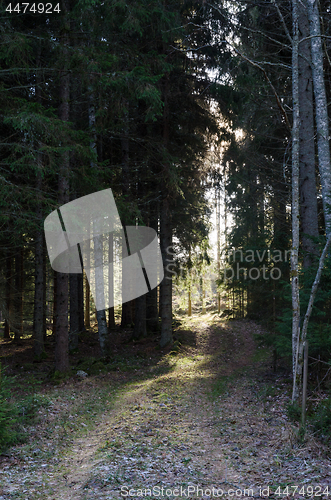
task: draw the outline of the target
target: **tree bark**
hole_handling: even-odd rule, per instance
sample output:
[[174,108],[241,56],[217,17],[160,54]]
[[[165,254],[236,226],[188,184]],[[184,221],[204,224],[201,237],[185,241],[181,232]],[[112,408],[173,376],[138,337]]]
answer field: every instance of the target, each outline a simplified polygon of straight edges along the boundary
[[161,300],[161,316],[162,320],[160,346],[163,347],[173,342],[172,327],[172,278],[171,267],[173,262],[172,253],[172,232],[170,211],[168,198],[164,198],[162,203],[160,225],[160,243],[163,260],[164,270],[164,278],[161,284],[162,289]]
[[48,314],[47,293],[47,268],[46,264],[47,258],[47,251],[44,238],[44,234],[42,234],[43,242],[43,329],[44,343],[46,342],[47,336],[47,320]]
[[[44,351],[44,279],[44,258],[43,237],[42,230],[38,229],[36,233],[35,246],[35,283],[34,306],[34,357],[40,358]],[[41,211],[39,208],[37,216],[41,216]]]
[[[79,300],[78,277],[79,275],[75,273],[69,273],[69,291],[70,317],[69,340],[69,350],[72,351],[78,349],[78,345],[79,321]],[[76,195],[74,192],[71,196],[71,200],[76,199]]]
[[11,316],[12,300],[12,256],[8,248],[6,252],[7,253],[6,258],[6,310],[4,330],[4,338],[9,339],[11,338],[10,335]]
[[298,401],[298,390],[297,385],[301,387],[303,366],[304,362],[304,350],[305,346],[308,327],[309,320],[311,315],[314,302],[317,291],[320,281],[324,264],[329,248],[331,244],[331,233],[328,238],[319,261],[319,265],[313,285],[311,291],[310,297],[301,332],[299,345],[296,354],[296,360],[294,376],[294,381],[297,383],[293,385],[292,402]]
[[[108,290],[110,302],[113,302],[114,296],[114,278],[111,266],[109,267],[108,278]],[[114,243],[113,238],[113,234],[109,232],[108,239],[108,261],[113,263],[114,257],[114,252],[113,245]],[[114,329],[116,325],[115,324],[115,310],[114,306],[108,308],[108,326],[109,330]]]
[[[63,373],[69,371],[69,349],[68,326],[68,301],[69,297],[68,282],[68,274],[57,272],[56,295],[56,304],[57,308],[56,315],[55,356],[55,370]],[[63,122],[67,122],[69,118],[70,82],[70,74],[68,70],[68,61],[69,55],[68,51],[69,39],[68,35],[70,27],[68,20],[66,18],[62,40],[62,47],[63,67],[60,79],[60,102],[59,117]],[[63,153],[62,165],[59,173],[58,188],[59,194],[58,201],[60,206],[69,202],[69,152]],[[64,12],[68,14],[68,0],[63,1]]]
[[146,295],[146,314],[147,328],[148,332],[153,333],[157,333],[159,329],[158,312],[158,306],[157,287],[148,292]]
[[[123,132],[123,137],[121,138],[122,156],[122,194],[125,202],[129,202],[130,192],[130,174],[129,141],[128,137],[129,129],[129,121],[128,110],[125,119],[126,121],[125,128]],[[133,322],[133,301],[129,301],[122,303],[121,328],[132,326]],[[127,215],[122,218],[122,222],[123,226],[128,225],[129,219]],[[129,104],[126,100],[124,104],[128,109]],[[123,241],[123,250],[125,247],[126,243]],[[126,280],[123,274],[123,282]],[[122,272],[125,273],[124,266]],[[127,252],[124,249],[124,254]]]
[[140,296],[135,299],[135,319],[133,335],[133,339],[138,339],[147,335],[146,324],[146,294]]
[[321,38],[320,21],[318,8],[318,4],[316,0],[306,0],[307,2],[311,42],[312,69],[315,101],[315,113],[317,133],[317,140],[319,167],[320,177],[322,190],[323,206],[326,232],[327,238],[331,232],[331,168],[330,157],[329,132],[327,99],[325,85],[323,65],[323,51]]
[[53,308],[52,312],[53,314],[52,331],[52,335],[55,339],[56,335],[56,327],[57,307],[57,272],[55,271],[53,271]]
[[[220,275],[220,189],[219,182],[218,180],[215,189],[215,197],[216,219],[216,231],[217,237],[216,256],[217,276],[219,279]],[[220,293],[218,287],[217,288],[216,292],[217,298],[217,309],[219,315],[220,313]]]
[[[172,230],[169,189],[169,166],[166,159],[165,164],[164,194],[162,201],[160,220],[160,244],[164,268],[164,278],[161,284],[161,316],[162,317],[160,347],[173,343],[172,326],[172,278],[171,267],[173,262],[172,253]],[[168,73],[165,77],[164,89],[163,94],[164,100],[163,123],[163,140],[166,151],[169,147],[170,125],[169,106],[168,97],[170,85]]]
[[15,317],[14,324],[15,342],[19,342],[23,334],[23,247],[20,247],[17,251],[15,257],[15,292],[14,296],[15,298],[14,302],[15,306]]
[[85,329],[84,318],[84,292],[83,277],[83,273],[77,275],[78,296],[78,331],[82,333]]
[[84,274],[85,290],[85,324],[86,328],[90,328],[90,287],[86,274]]
[[[96,304],[105,303],[105,294],[103,270],[103,235],[99,233],[98,224],[94,220],[93,227],[93,233],[98,236],[93,237],[94,245],[94,262],[95,282]],[[109,353],[109,334],[107,326],[105,309],[101,309],[96,312],[98,327],[99,340],[101,352],[103,356],[107,356]]]
[[[314,255],[318,255],[318,249],[311,237],[318,237],[318,216],[316,184],[315,161],[314,122],[313,93],[312,71],[311,64],[311,45],[310,40],[306,40],[299,43],[299,58],[298,62],[299,74],[300,125],[300,213],[302,237],[303,261],[304,269],[312,265]],[[298,25],[301,40],[305,38],[309,37],[309,22],[307,9],[303,2],[299,2],[298,7]]]
[[79,320],[79,304],[78,300],[79,296],[78,285],[78,274],[69,274],[69,283],[70,305],[70,320],[69,343],[69,347],[70,351],[76,350],[78,347]]
[[298,27],[298,5],[297,0],[292,0],[292,14],[293,28],[292,51],[292,85],[293,115],[292,138],[292,241],[291,264],[292,305],[292,354],[293,384],[293,393],[297,399],[300,389],[298,382],[295,377],[296,354],[298,347],[300,331],[300,309],[299,286],[298,261],[299,243],[299,164],[300,124],[299,91],[299,78],[298,55],[299,40]]

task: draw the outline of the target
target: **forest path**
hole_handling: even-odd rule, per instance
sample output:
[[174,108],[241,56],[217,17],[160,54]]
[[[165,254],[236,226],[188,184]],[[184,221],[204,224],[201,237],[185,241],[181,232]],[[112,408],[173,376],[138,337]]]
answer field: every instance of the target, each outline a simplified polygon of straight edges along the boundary
[[[254,498],[264,498],[287,486],[330,485],[330,462],[319,457],[308,447],[297,447],[291,427],[283,410],[288,398],[284,393],[285,381],[269,373],[271,383],[262,382],[261,372],[265,376],[267,359],[265,351],[256,347],[252,336],[260,329],[254,323],[243,321],[225,323],[215,316],[193,316],[177,334],[181,346],[178,352],[169,353],[156,365],[145,369],[145,376],[135,378],[115,392],[107,382],[103,387],[103,396],[97,391],[95,379],[89,377],[72,389],[75,399],[80,399],[79,391],[92,392],[102,401],[103,407],[92,421],[87,418],[88,406],[84,410],[87,424],[80,420],[80,425],[89,429],[83,435],[64,442],[55,462],[53,452],[23,462],[19,459],[2,470],[2,489],[0,499],[97,500],[124,498],[197,498]],[[51,434],[43,447],[56,451],[58,442]],[[289,498],[306,498],[308,493],[293,496],[291,488]],[[75,419],[72,410],[68,418]],[[276,494],[275,498],[287,498]]]

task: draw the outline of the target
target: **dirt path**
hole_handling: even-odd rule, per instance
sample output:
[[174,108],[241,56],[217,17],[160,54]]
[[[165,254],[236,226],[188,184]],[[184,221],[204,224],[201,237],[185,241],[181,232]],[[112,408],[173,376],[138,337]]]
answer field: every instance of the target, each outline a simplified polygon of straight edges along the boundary
[[[52,453],[57,446],[52,435],[43,445],[43,451],[34,457],[22,458],[17,450],[15,460],[9,459],[2,464],[0,499],[97,500],[124,498],[208,498],[212,497],[235,498],[308,498],[307,486],[329,488],[331,497],[330,461],[317,455],[314,446],[298,447],[284,411],[284,406],[288,398],[284,393],[285,383],[280,377],[271,379],[271,383],[262,382],[262,375],[266,370],[266,360],[259,361],[259,349],[254,345],[253,336],[258,327],[250,322],[231,322],[226,325],[210,316],[192,318],[186,330],[178,332],[178,338],[182,345],[178,353],[170,353],[157,365],[148,368],[148,375],[126,385],[111,398],[112,387],[108,385],[109,401],[103,400],[104,408],[96,417],[94,423],[83,436],[67,440],[59,456]],[[95,381],[87,379],[71,390],[77,399],[80,391],[95,391]],[[75,421],[75,414],[67,417]],[[295,493],[293,486],[301,487]]]

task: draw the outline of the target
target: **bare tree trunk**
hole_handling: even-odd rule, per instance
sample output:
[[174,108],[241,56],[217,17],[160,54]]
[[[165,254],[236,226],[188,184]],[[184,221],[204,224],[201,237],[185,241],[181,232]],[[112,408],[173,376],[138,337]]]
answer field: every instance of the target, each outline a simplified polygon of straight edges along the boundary
[[172,331],[172,279],[171,266],[173,261],[172,256],[172,236],[171,219],[169,205],[169,201],[166,197],[162,202],[161,217],[160,245],[163,258],[164,272],[164,278],[161,284],[162,290],[161,301],[161,308],[162,320],[160,345],[163,347],[168,344],[172,344],[173,340]]
[[[220,276],[220,188],[218,182],[215,189],[215,194],[216,216],[216,223],[217,245],[217,251],[216,249],[217,254],[216,259],[217,257],[217,278],[221,277]],[[218,287],[217,288],[217,309],[219,315],[220,313],[220,293]]]
[[[163,347],[168,344],[173,344],[172,325],[172,279],[171,266],[173,261],[172,254],[172,228],[170,204],[170,198],[169,187],[166,185],[169,180],[168,175],[169,165],[165,164],[166,175],[164,188],[165,192],[162,202],[160,218],[160,245],[163,259],[164,271],[164,278],[161,284],[162,293],[161,296],[161,316],[162,320],[160,346]],[[169,92],[169,76],[167,75],[165,80],[164,91],[163,133],[163,140],[166,150],[169,146],[169,136],[170,124],[168,96]]]
[[[68,282],[68,274],[58,272],[56,286],[56,323],[55,346],[55,370],[63,373],[69,371],[69,350],[68,327],[68,301],[69,297]],[[70,25],[66,19],[64,33],[62,37],[62,56],[64,60],[64,66],[60,80],[60,103],[59,117],[63,122],[67,122],[69,118],[70,82],[70,74],[67,68],[67,63],[69,56],[68,50]],[[59,173],[58,188],[59,194],[58,201],[61,206],[69,202],[69,172],[70,168],[69,161],[69,152],[63,153],[62,165]],[[64,12],[68,14],[68,0],[64,0],[63,5]]]
[[[97,222],[94,222],[93,227],[93,233],[97,235],[93,238],[94,244],[94,249],[95,293],[96,294],[95,298],[96,304],[105,304],[105,294],[103,270],[103,235],[99,231]],[[103,356],[107,356],[109,353],[109,334],[107,326],[105,309],[99,309],[96,313],[98,328],[99,340],[101,352]]]
[[47,268],[46,263],[47,255],[47,251],[44,238],[44,235],[42,235],[43,239],[43,330],[44,342],[46,341],[47,337],[47,315],[48,311],[47,302]]
[[293,113],[292,140],[292,241],[291,264],[292,302],[292,366],[294,379],[293,382],[293,391],[295,401],[299,396],[300,388],[299,381],[295,377],[296,354],[298,349],[300,330],[300,310],[299,287],[298,261],[299,243],[299,168],[300,111],[299,108],[299,78],[298,55],[299,40],[298,25],[298,5],[297,0],[292,0],[292,13],[293,29],[292,52],[292,81]]
[[[36,232],[35,245],[35,282],[34,305],[34,319],[33,323],[34,329],[34,356],[39,359],[44,351],[44,342],[46,333],[45,314],[46,295],[45,297],[46,282],[45,277],[46,265],[43,230],[42,226],[43,216],[41,195],[43,186],[42,173],[42,156],[39,150],[36,157],[38,169],[36,173],[36,188],[37,206],[36,215],[39,227]],[[37,83],[35,90],[37,103],[41,103],[40,86],[40,78],[38,72]],[[40,66],[41,50],[41,42],[38,42],[37,65]],[[38,150],[40,147],[40,143],[37,143]]]
[[12,300],[12,256],[8,248],[7,250],[6,261],[6,313],[4,329],[4,338],[9,339],[11,338],[10,335],[11,316]]
[[192,304],[191,287],[191,283],[189,283],[188,296],[188,316],[192,316]]
[[52,311],[53,315],[52,328],[52,335],[55,339],[56,333],[56,327],[57,307],[57,272],[55,271],[53,271],[53,307]]
[[[318,237],[318,216],[315,165],[314,117],[313,100],[313,90],[311,60],[311,47],[310,40],[306,40],[299,43],[299,89],[300,111],[300,212],[302,236],[303,262],[304,268],[309,267],[312,263],[312,255],[318,255],[318,250],[311,237]],[[300,40],[309,37],[309,28],[308,13],[305,5],[301,2],[298,3],[298,19],[300,36]]]
[[319,169],[321,182],[324,214],[326,231],[327,238],[331,232],[331,168],[330,157],[329,134],[327,99],[325,85],[323,65],[323,51],[321,38],[320,21],[317,0],[306,0],[307,2],[311,41],[311,46],[312,68],[315,102],[315,113],[317,132],[317,138]]
[[146,324],[146,294],[140,296],[135,299],[135,321],[134,325],[133,338],[138,339],[147,335]]
[[[69,273],[69,298],[70,310],[69,308],[70,316],[69,339],[69,350],[72,351],[78,349],[79,318],[79,302],[78,277],[79,275],[75,273]],[[71,196],[72,200],[76,199],[76,195],[74,192]]]
[[86,274],[84,274],[85,290],[85,324],[86,328],[90,328],[90,287],[89,282],[87,278]]
[[[114,298],[114,280],[113,271],[114,267],[109,266],[108,277],[108,284],[109,302],[112,303]],[[113,249],[114,241],[113,234],[109,232],[108,239],[108,249],[109,259],[108,257],[109,262],[114,262],[114,247]],[[115,310],[114,306],[108,308],[108,326],[109,330],[114,329],[116,325],[115,324]]]
[[[39,228],[36,233],[35,248],[35,283],[34,306],[34,355],[39,359],[44,351],[44,306],[44,269],[43,263],[44,259],[43,236],[42,232]],[[41,216],[41,209],[39,209],[36,216]]]
[[[129,129],[128,121],[129,123],[128,110],[126,116],[126,124],[122,139],[121,137],[122,157],[122,194],[126,202],[130,201],[129,200],[130,192],[130,174],[129,141],[128,137]],[[124,328],[133,325],[133,301],[127,301],[122,304],[121,327]],[[122,222],[123,226],[128,225],[128,217],[123,217]],[[125,270],[124,265],[122,269],[123,277],[123,282],[126,282],[125,275]],[[123,257],[126,253],[125,246],[125,242],[123,242],[123,248],[124,252]],[[126,100],[124,104],[128,109],[129,104]]]
[[78,296],[78,326],[79,332],[83,332],[85,330],[84,317],[84,290],[83,279],[83,275],[82,273],[77,275]]
[[[147,331],[153,333],[157,333],[159,329],[158,310],[158,298],[157,287],[148,292],[146,295],[146,311]],[[158,233],[158,206],[153,212],[149,214],[149,227],[153,228]]]
[[70,351],[76,350],[78,347],[79,320],[78,288],[78,274],[69,274],[69,283],[70,305],[70,322],[69,341],[69,345]]
[[14,299],[15,307],[15,318],[14,322],[15,328],[14,327],[15,338],[15,342],[19,342],[19,341],[23,334],[23,247],[20,247],[17,251],[15,257],[15,301]]
[[201,281],[201,290],[202,308],[202,314],[204,314],[206,313],[205,298],[206,294],[205,292],[205,288],[204,275],[202,270]]

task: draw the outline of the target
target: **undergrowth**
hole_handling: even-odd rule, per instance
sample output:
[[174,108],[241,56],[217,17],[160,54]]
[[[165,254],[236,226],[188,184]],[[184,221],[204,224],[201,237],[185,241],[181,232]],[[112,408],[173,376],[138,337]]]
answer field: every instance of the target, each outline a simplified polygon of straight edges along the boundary
[[41,407],[47,407],[49,404],[48,398],[42,395],[30,394],[20,399],[15,399],[12,395],[12,389],[15,385],[16,381],[16,377],[9,377],[4,374],[4,370],[0,362],[0,453],[4,452],[10,447],[16,444],[24,442],[26,433],[25,426],[33,424]]

